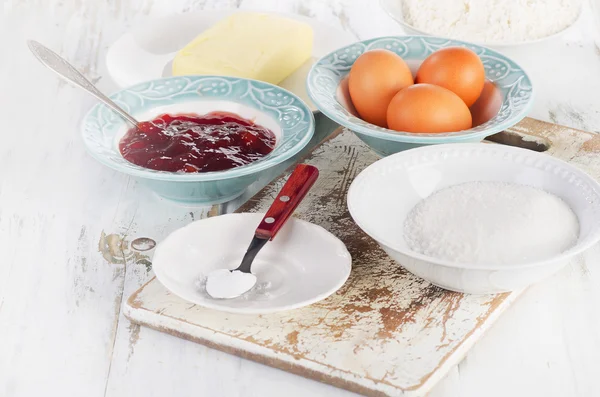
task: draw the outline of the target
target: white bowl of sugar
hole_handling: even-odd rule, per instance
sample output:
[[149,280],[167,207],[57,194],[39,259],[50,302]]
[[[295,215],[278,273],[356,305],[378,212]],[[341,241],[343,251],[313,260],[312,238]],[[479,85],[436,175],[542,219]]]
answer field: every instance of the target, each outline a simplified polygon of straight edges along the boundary
[[484,294],[519,290],[552,274],[568,263],[572,257],[582,252],[600,240],[600,184],[581,170],[553,157],[524,149],[492,144],[447,144],[423,147],[395,154],[377,161],[356,177],[348,192],[348,207],[354,221],[396,261],[410,272],[442,288],[465,293]]

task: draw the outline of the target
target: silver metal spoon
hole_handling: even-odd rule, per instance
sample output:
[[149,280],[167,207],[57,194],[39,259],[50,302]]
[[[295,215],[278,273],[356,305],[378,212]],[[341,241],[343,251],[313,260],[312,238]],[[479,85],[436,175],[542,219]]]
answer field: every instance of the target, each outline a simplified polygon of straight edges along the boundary
[[134,117],[129,114],[101,92],[87,79],[68,62],[66,60],[38,42],[33,40],[28,40],[27,43],[30,50],[40,62],[64,79],[74,85],[86,91],[94,96],[117,113],[124,119],[136,127],[140,124]]

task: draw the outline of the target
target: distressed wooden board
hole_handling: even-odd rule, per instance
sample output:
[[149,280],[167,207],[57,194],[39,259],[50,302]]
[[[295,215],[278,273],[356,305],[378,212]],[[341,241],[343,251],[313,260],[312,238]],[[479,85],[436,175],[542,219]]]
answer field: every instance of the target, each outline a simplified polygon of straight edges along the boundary
[[[271,315],[255,316],[234,315],[205,309],[188,303],[171,294],[156,280],[152,280],[129,298],[124,312],[132,321],[256,361],[366,395],[423,396],[454,365],[459,362],[466,352],[505,309],[515,300],[519,293],[484,296],[469,296],[442,290],[410,274],[398,266],[367,236],[353,223],[347,211],[345,199],[347,190],[354,176],[378,158],[351,133],[345,132],[334,137],[315,150],[307,161],[321,169],[320,179],[297,211],[297,216],[325,227],[344,241],[353,257],[353,270],[349,280],[340,291],[328,299],[303,309]],[[533,143],[550,154],[578,164],[596,178],[600,178],[600,168],[597,153],[600,149],[600,136],[531,119],[525,119],[519,125],[497,137],[494,141],[505,142],[510,138]],[[282,178],[267,186],[239,210],[257,213],[266,209],[286,179]]]
[[[316,149],[306,161],[321,169],[320,179],[296,212],[296,216],[323,226],[343,240],[353,257],[353,270],[349,280],[340,291],[328,299],[303,309],[278,314],[258,316],[233,315],[205,309],[188,303],[171,294],[156,280],[151,281],[130,297],[125,310],[126,316],[138,323],[285,370],[367,395],[418,396],[425,394],[466,352],[501,313],[517,297],[518,293],[483,296],[473,296],[444,291],[408,273],[397,265],[367,236],[353,223],[348,213],[345,200],[348,187],[355,176],[378,158],[350,132],[343,132]],[[494,139],[501,142],[512,135],[526,142],[533,142],[541,149],[548,148],[548,153],[576,163],[596,177],[600,176],[596,151],[600,151],[599,136],[526,118],[521,124]],[[266,210],[286,179],[281,177],[253,197],[240,211],[257,212]]]

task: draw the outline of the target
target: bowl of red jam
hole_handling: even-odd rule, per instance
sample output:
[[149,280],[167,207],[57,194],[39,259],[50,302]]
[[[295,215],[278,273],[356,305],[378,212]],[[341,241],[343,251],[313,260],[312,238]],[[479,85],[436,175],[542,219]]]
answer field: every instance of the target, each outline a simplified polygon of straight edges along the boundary
[[141,122],[139,126],[130,128],[120,140],[119,145],[120,152],[127,161],[145,168],[161,171],[193,173],[223,171],[246,165],[264,158],[275,148],[276,136],[271,130],[236,114],[217,111],[202,115],[194,114],[162,114],[149,121]]
[[213,76],[178,76],[142,83],[111,95],[112,99],[140,121],[138,126],[132,127],[104,105],[98,104],[85,116],[82,127],[82,136],[88,152],[103,164],[134,177],[163,198],[185,203],[212,204],[226,202],[240,195],[269,169],[293,157],[309,142],[314,132],[314,117],[307,105],[299,98],[284,89],[267,83],[240,78]]

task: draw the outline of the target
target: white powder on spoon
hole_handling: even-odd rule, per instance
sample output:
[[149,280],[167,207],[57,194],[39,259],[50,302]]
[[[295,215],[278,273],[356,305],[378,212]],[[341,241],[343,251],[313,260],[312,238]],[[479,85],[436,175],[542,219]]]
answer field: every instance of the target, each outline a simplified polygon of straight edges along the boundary
[[205,287],[208,294],[215,299],[231,299],[240,296],[253,288],[257,281],[256,276],[250,273],[245,273],[238,270],[218,269],[208,274]]
[[497,182],[469,182],[439,190],[417,204],[408,215],[404,225],[404,237],[410,249],[425,255],[458,263],[471,264],[516,264],[546,259],[567,250],[575,244],[579,233],[579,225],[577,217],[566,203],[558,197],[536,188],[517,184]]

